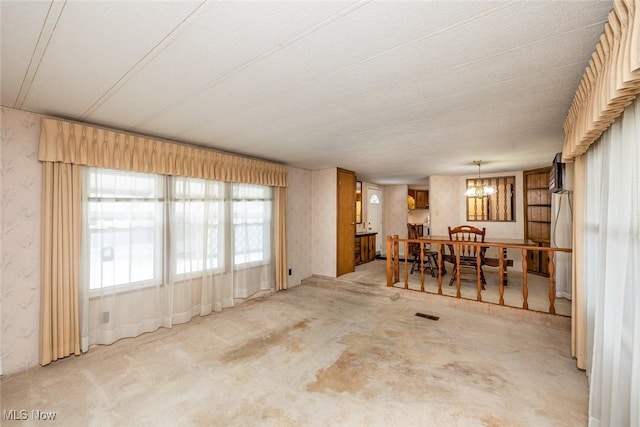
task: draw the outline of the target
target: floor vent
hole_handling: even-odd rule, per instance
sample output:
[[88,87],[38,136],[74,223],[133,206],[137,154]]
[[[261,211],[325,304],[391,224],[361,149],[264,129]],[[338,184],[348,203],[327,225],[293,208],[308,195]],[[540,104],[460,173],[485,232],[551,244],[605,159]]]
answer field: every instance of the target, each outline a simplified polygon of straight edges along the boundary
[[436,321],[440,319],[438,318],[440,317],[431,315],[418,312],[418,313],[415,314],[415,316],[422,317],[427,319]]

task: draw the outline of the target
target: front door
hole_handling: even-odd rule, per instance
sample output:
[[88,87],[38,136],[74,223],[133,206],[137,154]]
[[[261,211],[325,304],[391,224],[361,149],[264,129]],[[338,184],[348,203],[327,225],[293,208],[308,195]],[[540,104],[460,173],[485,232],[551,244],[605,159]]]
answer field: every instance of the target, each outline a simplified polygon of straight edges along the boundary
[[375,247],[376,254],[381,254],[383,245],[385,244],[385,239],[382,230],[382,193],[381,189],[374,187],[367,187],[367,231],[378,233],[376,236],[376,249]]
[[355,202],[356,180],[354,172],[341,169],[338,169],[337,176],[337,270],[336,275],[338,276],[355,271]]

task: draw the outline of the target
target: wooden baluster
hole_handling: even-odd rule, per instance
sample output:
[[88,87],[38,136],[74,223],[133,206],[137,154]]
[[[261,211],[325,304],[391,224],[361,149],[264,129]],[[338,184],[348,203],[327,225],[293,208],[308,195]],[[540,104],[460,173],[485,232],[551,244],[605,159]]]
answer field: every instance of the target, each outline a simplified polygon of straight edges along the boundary
[[462,249],[462,245],[458,244],[456,244],[456,281],[457,291],[456,296],[457,298],[461,298],[461,284],[460,263],[460,252]]
[[399,276],[399,239],[398,235],[394,235],[393,237],[394,241],[394,255],[395,253],[394,262],[394,283],[398,283],[400,281]]
[[523,309],[529,310],[528,309],[528,297],[527,274],[527,249],[522,249],[522,258],[523,280],[523,290],[522,288],[523,296]]
[[554,257],[555,251],[549,251],[548,254],[549,285],[549,303],[550,301],[549,312],[551,314],[555,314],[555,279],[554,268],[555,270],[554,261]]
[[407,240],[404,243],[404,288],[408,290],[408,278],[409,274],[408,267],[408,259],[409,255],[408,248],[409,244]]
[[387,236],[386,243],[386,252],[387,256],[386,261],[387,285],[387,287],[391,287],[393,283],[393,265],[392,261],[394,256],[392,250],[392,240],[391,236]]
[[508,259],[507,249],[505,248],[501,248],[502,250],[500,257],[504,259],[505,263],[503,267],[501,269],[504,275],[502,279],[503,284],[507,285],[508,281],[508,269],[506,263]]
[[424,263],[424,242],[420,242],[419,244],[420,254],[420,275],[421,287],[419,291],[424,292]]
[[477,292],[477,301],[482,302],[482,297],[481,293],[482,289],[481,276],[481,250],[482,250],[479,246],[475,246],[476,250],[476,258]]
[[[504,277],[505,257],[500,255],[499,260],[499,305],[504,305]],[[498,250],[501,255],[506,249],[499,246]]]
[[441,295],[443,294],[442,289],[442,283],[443,279],[442,274],[442,268],[444,260],[443,259],[442,252],[444,248],[444,246],[442,243],[438,243],[437,261],[438,281],[438,294]]

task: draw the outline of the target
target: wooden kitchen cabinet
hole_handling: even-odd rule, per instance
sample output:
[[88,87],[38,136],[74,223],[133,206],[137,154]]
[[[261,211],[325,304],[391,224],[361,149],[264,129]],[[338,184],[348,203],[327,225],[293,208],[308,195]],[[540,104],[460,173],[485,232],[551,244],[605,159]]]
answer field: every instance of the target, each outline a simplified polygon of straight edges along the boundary
[[375,259],[376,243],[376,233],[358,233],[355,237],[355,263],[356,265],[372,261]]
[[408,195],[414,198],[415,202],[415,209],[429,209],[429,194],[428,190],[424,190],[408,189]]
[[428,192],[427,190],[416,190],[416,209],[426,209],[429,207]]

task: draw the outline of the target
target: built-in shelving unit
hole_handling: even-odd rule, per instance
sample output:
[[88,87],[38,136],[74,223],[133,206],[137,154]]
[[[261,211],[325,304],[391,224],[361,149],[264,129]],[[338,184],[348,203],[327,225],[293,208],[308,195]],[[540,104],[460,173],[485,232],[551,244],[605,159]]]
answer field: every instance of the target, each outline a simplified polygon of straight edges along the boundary
[[[524,217],[525,238],[530,244],[534,244],[540,246],[550,246],[551,221],[552,217],[551,212],[551,193],[549,190],[549,179],[551,167],[524,171],[524,205],[525,219]],[[529,251],[527,256],[528,270],[529,272],[548,276],[548,259],[545,252]]]

